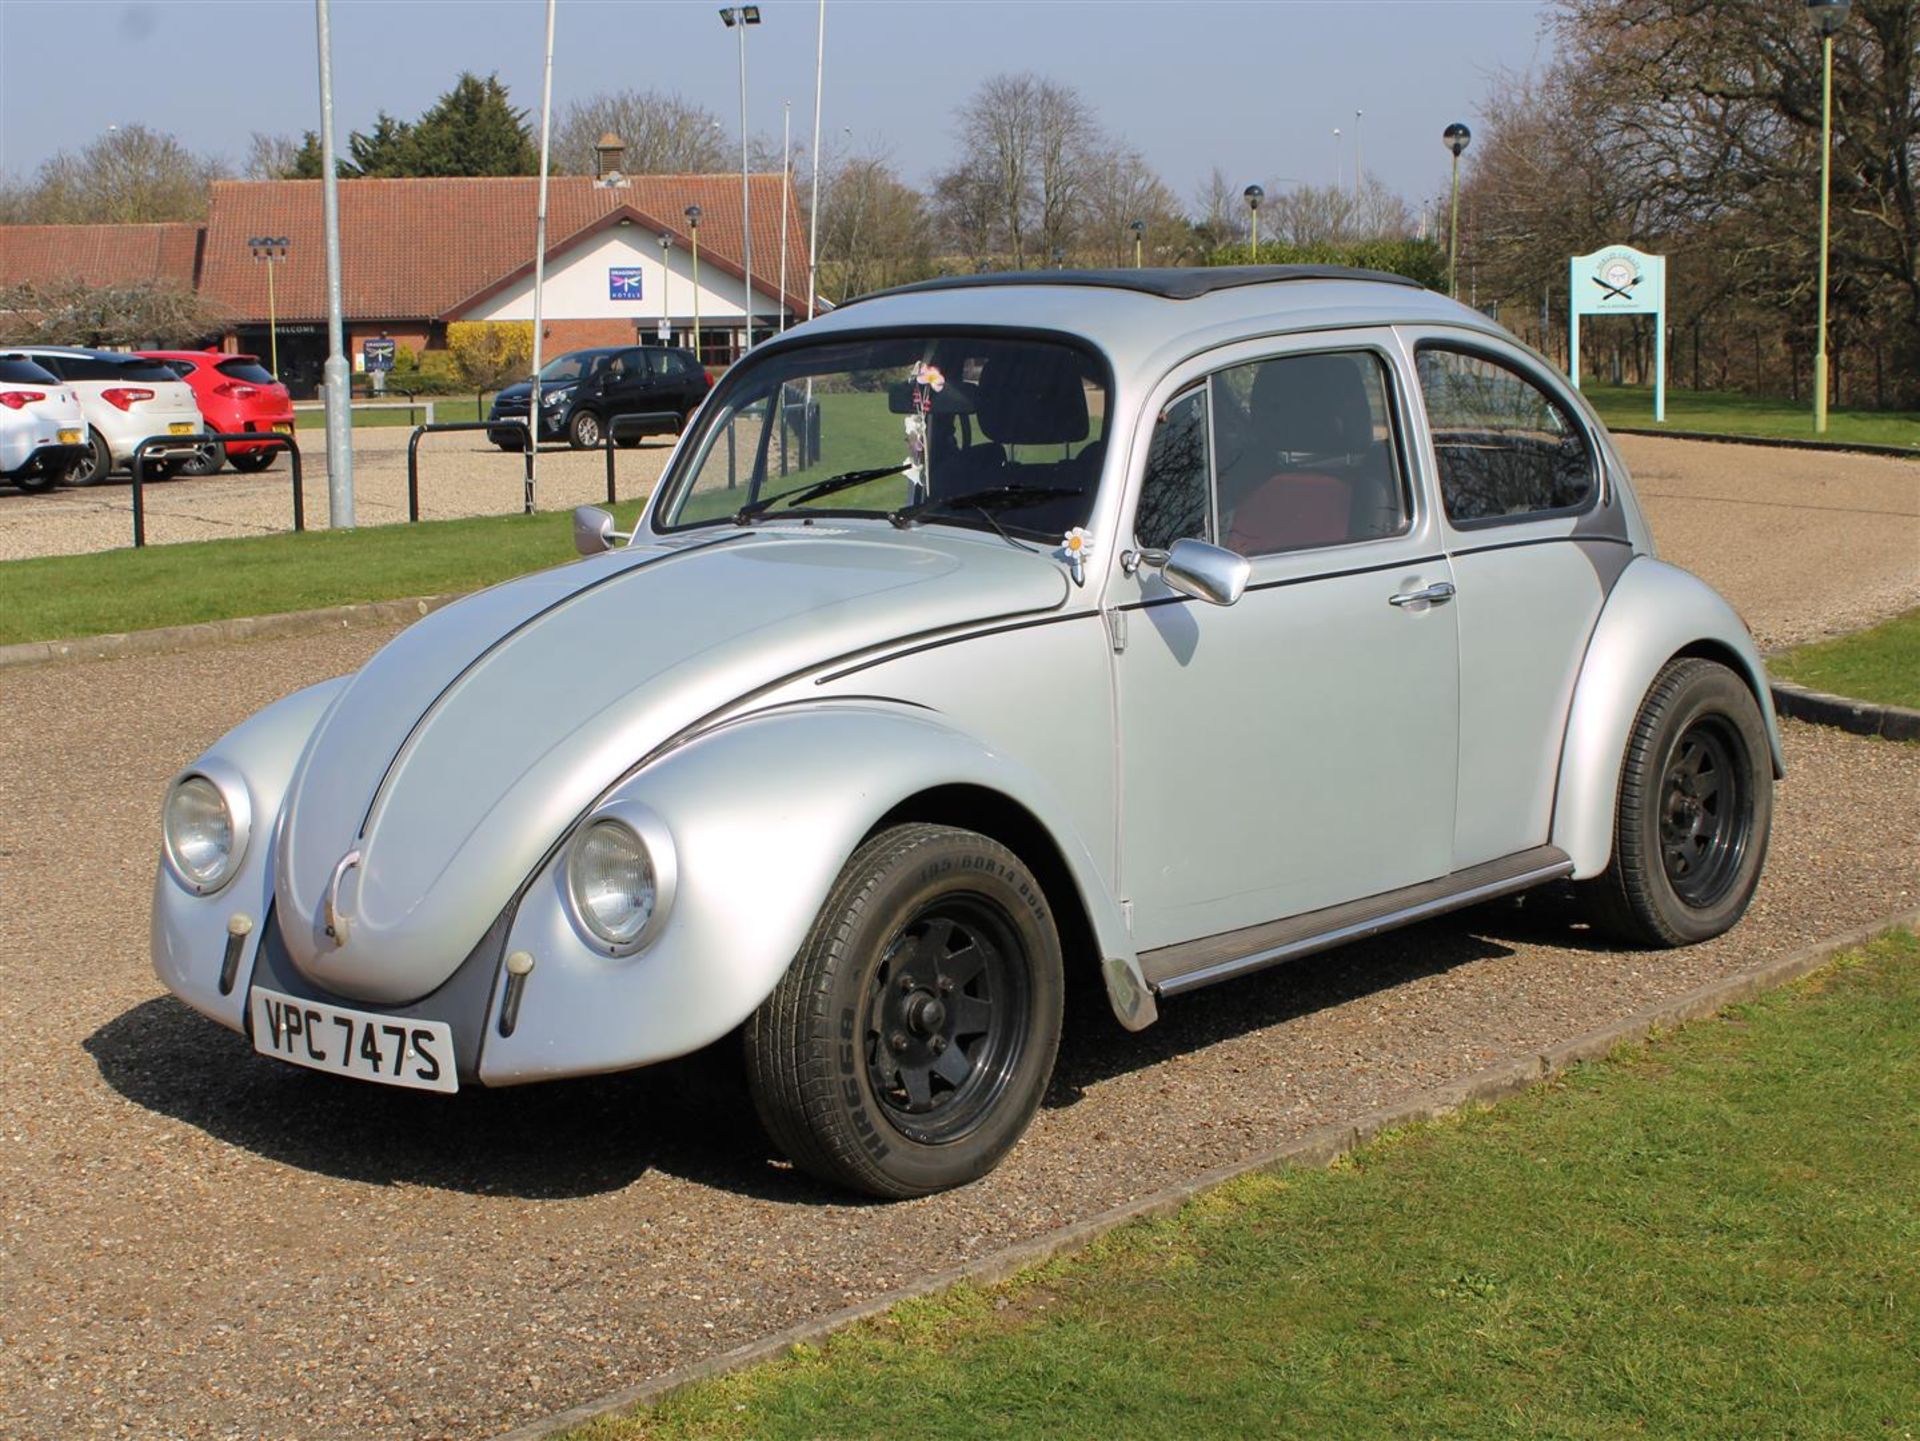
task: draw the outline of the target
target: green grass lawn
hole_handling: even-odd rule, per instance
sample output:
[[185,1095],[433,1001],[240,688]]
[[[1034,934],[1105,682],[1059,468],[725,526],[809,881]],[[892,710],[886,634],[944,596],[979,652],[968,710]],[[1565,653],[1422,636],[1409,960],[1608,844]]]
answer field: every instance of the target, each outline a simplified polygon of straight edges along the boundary
[[[0,643],[67,638],[410,596],[466,591],[574,558],[569,511],[535,515],[489,517],[162,545],[73,556],[34,558],[0,563]],[[621,528],[629,527],[644,502],[630,499],[613,508]]]
[[681,1437],[1663,1437],[1920,1437],[1920,944],[1906,934],[1885,938],[1798,986],[1589,1066],[1504,1104],[1382,1138],[1329,1171],[1249,1177],[1207,1195],[1167,1220],[1129,1225],[1084,1253],[989,1290],[967,1288],[907,1305],[782,1360],[676,1392],[636,1419],[598,1422],[567,1434],[579,1441]]
[[1913,611],[1872,628],[1843,637],[1802,646],[1768,660],[1768,670],[1775,678],[1792,681],[1821,691],[1875,703],[1920,708],[1920,611]]
[[1796,404],[1782,399],[1731,392],[1691,392],[1668,387],[1665,426],[1656,428],[1653,418],[1653,393],[1650,388],[1605,386],[1588,381],[1582,390],[1609,426],[1688,431],[1908,447],[1920,454],[1920,412],[1830,411],[1828,432],[1823,438],[1814,434],[1811,402]]

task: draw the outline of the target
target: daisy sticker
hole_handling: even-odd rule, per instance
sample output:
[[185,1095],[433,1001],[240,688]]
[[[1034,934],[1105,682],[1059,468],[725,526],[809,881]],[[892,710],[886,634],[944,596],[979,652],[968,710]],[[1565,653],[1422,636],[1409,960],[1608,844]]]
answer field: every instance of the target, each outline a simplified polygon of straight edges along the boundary
[[1085,564],[1095,545],[1093,536],[1083,527],[1075,527],[1066,532],[1056,552],[1067,564],[1076,585],[1084,584],[1084,572]]

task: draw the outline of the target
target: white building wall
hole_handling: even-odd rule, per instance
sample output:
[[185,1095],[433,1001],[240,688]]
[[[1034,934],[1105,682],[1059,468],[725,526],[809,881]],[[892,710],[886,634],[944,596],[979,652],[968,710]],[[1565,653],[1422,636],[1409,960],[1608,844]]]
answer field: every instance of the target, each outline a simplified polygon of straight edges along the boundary
[[[692,252],[676,243],[668,253],[670,280],[663,271],[658,235],[640,226],[614,227],[589,237],[550,260],[545,274],[544,321],[600,319],[656,321],[664,315],[689,323],[694,313]],[[699,313],[703,324],[742,321],[745,283],[704,263],[700,266]],[[480,321],[532,321],[533,280],[530,274],[510,287],[472,307],[459,318]],[[609,269],[633,267],[643,270],[641,300],[610,299]],[[776,316],[776,303],[764,294],[757,296],[756,324]]]

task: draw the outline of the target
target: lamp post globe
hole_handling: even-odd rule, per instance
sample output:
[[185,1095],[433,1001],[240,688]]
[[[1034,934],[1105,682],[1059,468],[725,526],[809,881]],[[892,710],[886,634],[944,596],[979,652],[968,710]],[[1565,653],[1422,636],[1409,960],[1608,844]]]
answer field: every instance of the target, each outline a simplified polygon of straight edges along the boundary
[[1256,183],[1244,187],[1243,196],[1251,213],[1251,260],[1257,264],[1259,247],[1259,211],[1265,196],[1264,188]]
[[1130,222],[1129,228],[1133,236],[1134,254],[1134,268],[1141,268],[1142,262],[1143,237],[1146,226],[1145,220],[1136,219]]
[[1830,36],[1843,26],[1850,10],[1852,0],[1807,0],[1806,8],[1820,34]]

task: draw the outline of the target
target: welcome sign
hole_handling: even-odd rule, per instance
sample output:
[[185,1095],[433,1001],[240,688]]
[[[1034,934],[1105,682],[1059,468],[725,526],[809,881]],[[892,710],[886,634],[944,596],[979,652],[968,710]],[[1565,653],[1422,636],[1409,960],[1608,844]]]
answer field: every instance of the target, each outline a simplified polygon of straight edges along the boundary
[[1656,363],[1655,422],[1664,422],[1665,357],[1665,257],[1643,253],[1630,246],[1616,245],[1570,259],[1570,376],[1577,389],[1580,383],[1579,349],[1581,316],[1650,314],[1654,316]]
[[637,301],[642,298],[643,284],[643,270],[639,267],[610,267],[608,273],[609,299],[615,301]]

